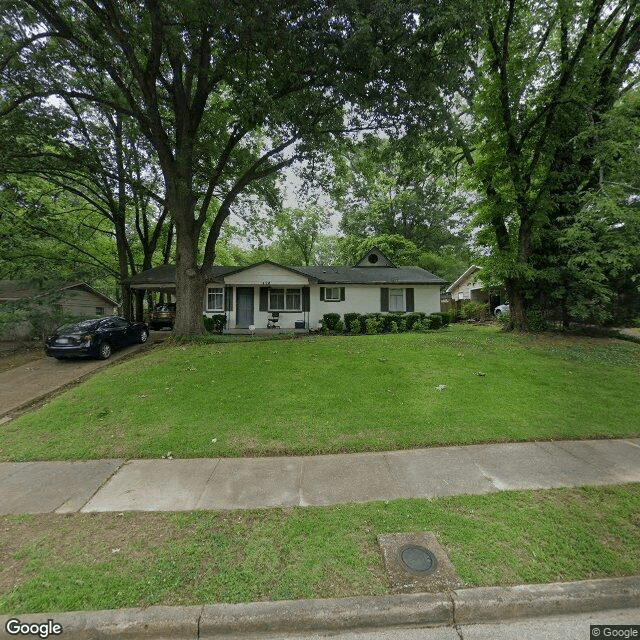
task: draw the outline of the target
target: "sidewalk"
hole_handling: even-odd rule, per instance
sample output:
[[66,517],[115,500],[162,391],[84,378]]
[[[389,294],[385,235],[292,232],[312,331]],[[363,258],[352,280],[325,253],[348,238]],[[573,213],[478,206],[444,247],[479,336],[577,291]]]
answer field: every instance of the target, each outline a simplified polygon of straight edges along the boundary
[[323,505],[404,498],[425,498],[461,494],[482,494],[511,489],[539,489],[569,486],[619,484],[640,481],[640,439],[617,440],[565,441],[477,445],[372,453],[270,458],[222,459],[96,460],[92,461],[0,463],[0,514],[19,513],[133,511],[162,511],[243,509],[285,506]]

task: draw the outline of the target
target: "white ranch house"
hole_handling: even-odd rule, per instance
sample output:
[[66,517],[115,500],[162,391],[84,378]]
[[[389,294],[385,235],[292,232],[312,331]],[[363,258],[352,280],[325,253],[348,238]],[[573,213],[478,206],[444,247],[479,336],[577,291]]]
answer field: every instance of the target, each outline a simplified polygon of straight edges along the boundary
[[[245,267],[212,266],[205,290],[202,310],[205,315],[225,314],[227,331],[254,328],[268,328],[270,318],[277,314],[280,329],[318,329],[324,313],[339,313],[342,317],[345,313],[402,312],[421,311],[427,313],[440,312],[440,287],[445,281],[420,267],[396,267],[378,248],[372,248],[354,267],[317,266],[284,266],[268,261]],[[175,297],[175,266],[163,265],[138,274],[129,280],[130,288],[159,291]]]

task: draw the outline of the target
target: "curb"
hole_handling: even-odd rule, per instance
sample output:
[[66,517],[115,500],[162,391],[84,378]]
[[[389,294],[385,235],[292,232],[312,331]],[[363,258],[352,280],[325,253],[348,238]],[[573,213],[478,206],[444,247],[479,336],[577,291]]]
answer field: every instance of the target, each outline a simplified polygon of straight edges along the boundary
[[0,638],[17,637],[9,634],[6,626],[9,619],[19,619],[22,624],[45,624],[49,621],[61,625],[64,640],[152,639],[157,640],[198,640],[254,634],[339,632],[357,629],[371,629],[379,627],[433,627],[487,623],[526,617],[581,613],[601,610],[637,607],[640,600],[640,576],[620,578],[509,587],[486,587],[463,589],[440,594],[410,594],[389,596],[211,605],[179,607],[154,606],[144,609],[127,609],[49,614],[24,614],[13,616],[0,616]]

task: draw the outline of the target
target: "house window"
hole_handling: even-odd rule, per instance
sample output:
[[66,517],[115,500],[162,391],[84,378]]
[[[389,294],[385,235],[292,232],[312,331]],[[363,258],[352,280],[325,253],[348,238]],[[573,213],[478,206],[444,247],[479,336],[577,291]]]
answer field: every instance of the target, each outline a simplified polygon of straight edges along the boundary
[[104,307],[98,306],[95,309],[95,314],[99,316],[104,315]]
[[389,289],[389,311],[405,311],[405,302],[404,289]]
[[325,290],[325,301],[341,301],[341,295],[340,287],[332,287],[334,288],[327,287]]
[[300,288],[283,288],[279,289],[269,289],[269,311],[300,311],[302,308],[301,299],[302,301],[302,292]]
[[223,311],[224,291],[222,287],[207,287],[207,311]]
[[459,292],[458,294],[458,298],[459,300],[463,300],[464,298],[464,292]]

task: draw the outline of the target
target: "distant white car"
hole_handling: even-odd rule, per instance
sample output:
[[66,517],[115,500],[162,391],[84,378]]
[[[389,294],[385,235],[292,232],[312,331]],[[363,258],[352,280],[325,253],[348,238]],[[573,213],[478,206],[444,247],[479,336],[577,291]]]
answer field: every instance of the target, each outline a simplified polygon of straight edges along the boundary
[[494,309],[494,313],[495,317],[498,317],[504,314],[509,314],[510,312],[510,306],[508,302],[507,303],[500,305],[499,305]]

